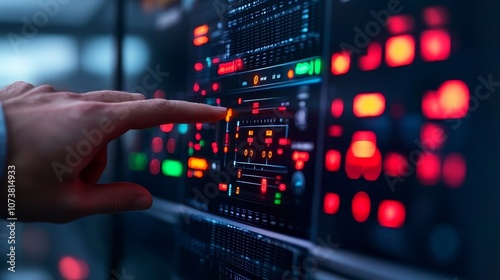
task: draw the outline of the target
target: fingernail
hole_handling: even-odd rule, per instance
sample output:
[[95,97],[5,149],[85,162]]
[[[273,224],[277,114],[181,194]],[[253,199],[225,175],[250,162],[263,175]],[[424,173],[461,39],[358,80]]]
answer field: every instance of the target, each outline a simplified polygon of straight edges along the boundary
[[152,201],[150,197],[145,195],[142,195],[134,200],[133,207],[133,209],[137,210],[141,210],[148,209],[151,207],[152,203]]
[[218,107],[214,106],[216,109],[222,112],[226,112],[228,109],[225,107]]
[[137,93],[132,93],[133,97],[137,99],[145,99],[145,96],[143,94]]

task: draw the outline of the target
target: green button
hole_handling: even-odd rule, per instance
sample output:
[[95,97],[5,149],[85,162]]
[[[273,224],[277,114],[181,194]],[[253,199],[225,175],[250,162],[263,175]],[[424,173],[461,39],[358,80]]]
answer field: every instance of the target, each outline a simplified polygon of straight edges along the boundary
[[303,63],[299,63],[296,65],[295,72],[296,75],[302,75],[308,73],[310,66],[309,62],[301,62]]
[[315,74],[320,74],[321,72],[321,66],[322,64],[321,59],[316,59],[315,62]]
[[175,177],[179,177],[182,175],[183,171],[183,167],[181,163],[182,162],[171,160],[164,160],[162,164],[162,173],[167,176]]
[[308,71],[309,75],[313,75],[314,67],[314,61],[312,60],[308,63],[310,63],[309,72]]
[[135,171],[144,171],[147,167],[147,157],[145,153],[136,153],[134,152],[129,154],[128,161],[129,165],[129,169]]
[[275,199],[274,202],[275,205],[280,205],[281,204],[281,200]]

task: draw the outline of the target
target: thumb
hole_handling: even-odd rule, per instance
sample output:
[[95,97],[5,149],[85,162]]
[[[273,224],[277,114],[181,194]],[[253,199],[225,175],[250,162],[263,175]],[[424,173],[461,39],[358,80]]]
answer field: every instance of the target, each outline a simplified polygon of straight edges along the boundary
[[102,184],[92,185],[88,185],[82,193],[82,200],[81,210],[83,215],[87,215],[123,212],[123,211],[142,210],[150,208],[152,204],[152,195],[143,187],[134,183],[124,182],[118,183]]

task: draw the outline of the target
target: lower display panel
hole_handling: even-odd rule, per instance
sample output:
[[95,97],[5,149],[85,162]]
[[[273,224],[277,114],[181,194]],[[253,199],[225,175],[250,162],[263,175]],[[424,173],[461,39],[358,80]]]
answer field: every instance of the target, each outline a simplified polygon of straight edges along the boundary
[[228,224],[223,223],[201,216],[191,215],[186,219],[183,243],[183,247],[180,251],[182,262],[180,266],[181,276],[185,279],[257,279],[283,279],[288,275],[293,277],[295,268],[300,267],[307,255],[307,249],[290,244]]
[[161,223],[164,228],[167,224],[177,233],[172,243],[173,248],[167,250],[174,256],[173,279],[229,279],[233,280],[254,279],[344,279],[405,279],[412,280],[429,279],[433,280],[454,279],[452,276],[427,272],[423,270],[404,266],[357,254],[343,248],[342,244],[335,243],[331,237],[317,238],[314,243],[222,218],[182,205],[166,201],[156,198],[154,207],[146,213],[156,218],[156,222],[150,218],[146,219],[152,223]]

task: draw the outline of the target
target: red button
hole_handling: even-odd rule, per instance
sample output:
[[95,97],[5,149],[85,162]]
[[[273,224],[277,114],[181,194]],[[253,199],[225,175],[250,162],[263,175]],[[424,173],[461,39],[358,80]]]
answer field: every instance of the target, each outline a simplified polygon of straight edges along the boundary
[[326,153],[325,160],[325,166],[328,171],[337,171],[340,169],[341,163],[341,154],[339,151],[335,150],[330,150]]
[[370,214],[371,208],[371,202],[370,198],[367,193],[363,192],[358,192],[354,197],[352,201],[352,212],[354,219],[358,222],[365,222],[368,218]]
[[340,198],[338,194],[334,193],[328,193],[325,195],[324,202],[324,212],[327,214],[334,214],[338,212],[340,203]]
[[378,220],[380,224],[385,227],[392,228],[398,228],[402,226],[405,221],[406,213],[405,206],[401,202],[390,200],[385,200],[381,202],[378,211]]

